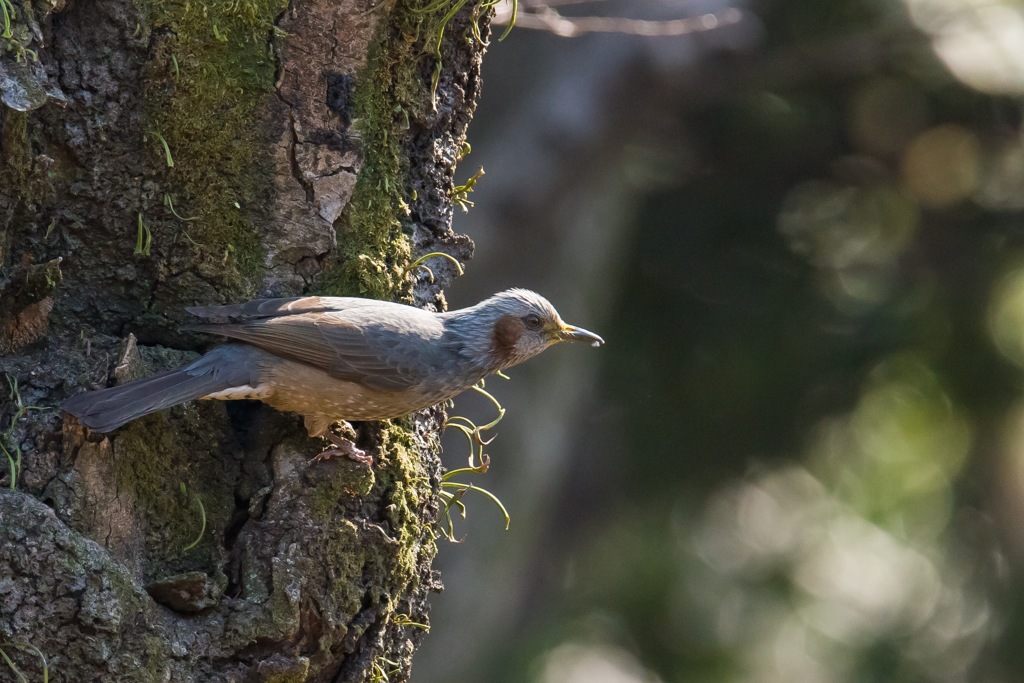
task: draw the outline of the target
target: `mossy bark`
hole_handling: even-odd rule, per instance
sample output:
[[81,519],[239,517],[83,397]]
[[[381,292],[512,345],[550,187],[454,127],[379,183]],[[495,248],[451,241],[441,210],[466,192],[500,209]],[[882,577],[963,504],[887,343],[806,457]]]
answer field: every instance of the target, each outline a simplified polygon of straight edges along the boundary
[[[391,424],[359,426],[359,444],[374,454],[373,468],[343,460],[310,462],[321,446],[303,433],[299,418],[250,403],[197,402],[149,416],[106,436],[88,433],[56,407],[69,394],[185,363],[209,341],[177,331],[186,305],[318,292],[398,299],[443,309],[441,287],[455,275],[447,264],[409,272],[412,258],[438,249],[468,260],[473,244],[451,230],[451,181],[478,93],[486,11],[470,2],[446,26],[439,60],[432,52],[442,15],[407,1],[376,3],[366,0],[254,0],[199,4],[186,0],[79,0],[62,4],[14,0],[14,21],[32,19],[0,53],[0,73],[22,71],[27,85],[5,83],[18,107],[0,105],[0,369],[0,443],[18,467],[0,462],[0,648],[31,678],[42,668],[34,647],[48,658],[50,681],[340,681],[405,680],[428,617],[427,594],[440,586],[431,566],[438,501],[440,409]],[[28,49],[40,66],[19,71]]]

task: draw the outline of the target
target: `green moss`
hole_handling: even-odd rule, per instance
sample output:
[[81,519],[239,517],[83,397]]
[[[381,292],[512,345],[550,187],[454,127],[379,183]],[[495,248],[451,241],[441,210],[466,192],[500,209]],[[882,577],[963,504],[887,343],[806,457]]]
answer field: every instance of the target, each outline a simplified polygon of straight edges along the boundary
[[391,585],[381,587],[381,591],[393,597],[405,593],[415,580],[421,554],[425,551],[430,552],[423,538],[431,534],[424,526],[424,511],[428,503],[435,495],[430,486],[410,431],[399,424],[389,424],[381,430],[381,465],[378,479],[387,490],[384,496],[389,502],[386,509],[387,519],[396,536],[397,544],[391,548],[387,562],[391,568],[388,575]]
[[[34,40],[34,32],[39,30],[39,25],[35,15],[38,13],[42,15],[48,14],[52,9],[51,2],[38,3],[42,6],[34,9],[30,0],[24,0],[16,7],[12,0],[0,0],[0,55],[19,63],[38,60],[38,52],[28,47]],[[36,96],[41,96],[41,85],[31,77],[19,83],[23,88],[27,87],[37,91]]]
[[408,190],[406,159],[402,148],[412,121],[429,121],[433,113],[433,95],[441,69],[440,46],[446,28],[458,11],[468,11],[472,17],[469,39],[482,40],[479,24],[496,0],[398,0],[381,31],[366,68],[358,79],[355,95],[354,131],[361,138],[365,164],[358,176],[353,195],[337,224],[339,247],[329,263],[324,283],[324,293],[390,299],[409,293],[410,250],[398,217],[412,200]]
[[410,249],[398,219],[400,212],[407,210],[407,173],[402,146],[412,118],[423,119],[432,107],[430,86],[422,77],[422,66],[428,58],[426,44],[431,32],[426,26],[430,17],[420,14],[422,3],[400,2],[396,4],[370,53],[368,64],[357,80],[354,102],[354,132],[359,136],[364,154],[364,167],[359,173],[352,197],[337,224],[339,245],[324,283],[325,293],[391,299],[409,291],[408,267],[410,262]]
[[265,683],[302,683],[308,679],[309,674],[310,662],[308,658],[304,657],[300,657],[292,662],[291,667],[285,671],[280,671],[267,675],[261,679]]
[[338,468],[331,472],[318,475],[312,496],[311,511],[314,515],[321,518],[333,515],[341,501],[355,497],[362,498],[369,494],[373,487],[375,480],[373,470],[361,467],[356,469],[352,468]]
[[[162,518],[171,518],[179,513],[181,505],[176,480],[171,487],[171,460],[162,456],[173,447],[171,434],[167,429],[151,429],[151,423],[140,428],[128,427],[122,431],[115,443],[115,475],[119,489],[126,487],[138,495],[140,504],[148,511]],[[146,422],[155,422],[158,418],[149,418]]]
[[[402,424],[385,423],[378,433],[379,447],[376,451],[375,477],[353,478],[351,469],[345,468],[329,476],[319,475],[309,512],[322,520],[326,535],[321,542],[325,554],[323,565],[328,568],[330,602],[320,611],[336,627],[346,627],[347,621],[337,622],[338,616],[357,614],[366,595],[378,603],[396,604],[415,587],[418,567],[432,559],[435,548],[429,528],[424,523],[424,511],[434,496],[410,431]],[[386,523],[381,524],[381,531],[390,535],[394,542],[367,541],[365,530],[342,518],[338,510],[355,499],[382,500]],[[324,632],[322,645],[329,648],[332,636],[329,629]],[[280,611],[285,612],[286,605],[280,605]]]
[[23,186],[27,175],[27,170],[30,166],[30,150],[27,131],[27,122],[28,116],[26,112],[20,112],[4,107],[2,111],[3,120],[0,129],[2,136],[0,140],[0,159],[3,163],[3,170],[2,177],[5,183],[10,183]]
[[353,522],[345,521],[328,527],[328,535],[324,545],[327,556],[327,563],[334,575],[331,584],[330,596],[333,603],[325,613],[326,615],[341,614],[357,614],[360,608],[362,590],[358,579],[362,574],[362,569],[366,561],[367,547]]
[[[114,473],[118,490],[132,491],[147,523],[146,544],[149,555],[158,561],[172,560],[188,564],[212,552],[218,530],[226,524],[231,512],[229,507],[233,499],[231,478],[221,470],[220,462],[213,455],[219,448],[219,442],[212,433],[191,439],[170,428],[164,414],[144,418],[125,427],[114,442]],[[184,548],[197,539],[202,527],[202,517],[193,497],[198,497],[203,503],[206,519],[206,532],[197,547],[186,552]]]
[[[432,107],[430,84],[424,77],[424,65],[429,61],[430,19],[411,3],[399,1],[387,19],[366,67],[357,80],[353,129],[358,133],[364,154],[364,165],[358,176],[353,195],[336,225],[339,246],[326,265],[323,289],[328,294],[394,299],[409,293],[410,248],[399,219],[411,198],[408,194],[408,173],[403,146],[411,120],[427,120]],[[386,531],[398,542],[368,545],[356,535],[343,534],[329,543],[330,565],[338,567],[335,599],[343,609],[352,609],[368,593],[374,601],[396,604],[415,587],[418,566],[429,562],[436,547],[422,517],[435,495],[423,468],[417,447],[407,425],[400,421],[383,423],[378,434],[379,446],[368,498],[385,502]],[[329,516],[344,495],[352,495],[352,480],[319,483],[312,512]],[[381,582],[366,586],[352,581],[354,577],[381,577]]]
[[[17,230],[27,226],[41,223],[40,218],[48,213],[48,207],[56,197],[52,175],[59,164],[43,173],[33,161],[34,154],[32,150],[34,129],[30,113],[16,111],[0,106],[0,183],[6,195],[14,200],[5,207],[0,207],[0,267],[6,266],[5,259],[11,259],[10,248]],[[28,240],[45,239],[47,233],[40,231],[35,235],[23,234]],[[29,249],[28,243],[19,246]]]
[[[291,638],[299,631],[301,620],[300,603],[302,592],[299,586],[309,581],[325,581],[328,587],[325,597],[316,607],[326,624],[320,635],[320,647],[327,652],[337,645],[338,631],[348,631],[352,617],[360,612],[365,591],[362,579],[372,545],[368,545],[360,530],[353,522],[334,516],[326,524],[313,526],[304,530],[307,547],[313,554],[315,568],[289,562],[275,562],[272,569],[271,584],[266,594],[265,611],[256,620],[239,613],[228,630],[232,633],[233,646],[245,646],[255,638],[278,640]],[[252,602],[253,596],[247,593],[247,598]]]
[[[288,7],[287,0],[237,0],[230,2],[194,2],[190,0],[145,0],[145,7],[154,36],[155,54],[147,80],[145,131],[151,169],[166,176],[166,187],[179,214],[197,218],[188,224],[189,237],[200,245],[199,256],[217,266],[230,285],[252,288],[259,280],[263,258],[256,226],[269,215],[273,174],[267,152],[267,126],[262,113],[269,110],[268,101],[275,96],[275,63],[271,47],[275,18]],[[173,156],[173,167],[169,166],[161,136]],[[162,204],[163,196],[154,198],[155,203]]]
[[151,680],[156,681],[165,680],[170,661],[169,651],[169,644],[166,639],[154,636],[143,637],[142,670],[139,680]]
[[359,172],[353,194],[337,224],[338,248],[332,256],[324,284],[325,294],[353,295],[392,300],[397,293],[408,288],[406,273],[411,252],[396,215],[403,200],[404,175],[400,155],[401,134],[396,116],[403,88],[399,88],[400,76],[408,71],[409,64],[394,64],[397,57],[379,43],[371,52],[369,65],[359,79],[355,95],[355,122],[365,156],[363,169]]

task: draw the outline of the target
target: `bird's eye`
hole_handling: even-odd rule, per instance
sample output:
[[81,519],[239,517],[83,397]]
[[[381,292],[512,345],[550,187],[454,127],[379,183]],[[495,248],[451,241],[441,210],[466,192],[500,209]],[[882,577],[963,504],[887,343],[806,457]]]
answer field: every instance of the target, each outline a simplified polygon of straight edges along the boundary
[[535,330],[540,329],[542,322],[540,316],[534,313],[526,315],[523,319],[525,324],[529,329]]

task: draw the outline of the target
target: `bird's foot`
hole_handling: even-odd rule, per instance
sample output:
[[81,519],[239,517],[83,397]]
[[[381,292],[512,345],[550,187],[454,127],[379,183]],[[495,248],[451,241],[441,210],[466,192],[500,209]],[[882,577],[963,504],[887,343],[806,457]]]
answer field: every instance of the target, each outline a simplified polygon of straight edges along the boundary
[[356,446],[351,440],[329,433],[326,437],[332,442],[333,446],[326,449],[312,459],[318,462],[327,460],[334,457],[344,456],[354,461],[366,464],[372,467],[373,462],[373,458],[364,451]]

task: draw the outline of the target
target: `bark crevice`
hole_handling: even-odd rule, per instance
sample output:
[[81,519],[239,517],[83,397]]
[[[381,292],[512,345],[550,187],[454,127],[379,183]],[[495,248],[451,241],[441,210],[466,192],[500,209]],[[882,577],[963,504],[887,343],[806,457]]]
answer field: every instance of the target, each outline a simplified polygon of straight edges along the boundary
[[[61,418],[56,406],[71,393],[182,365],[209,342],[178,329],[185,305],[243,299],[258,293],[294,295],[322,286],[339,293],[412,298],[424,306],[443,307],[441,289],[455,274],[441,265],[436,283],[404,272],[411,254],[444,249],[468,260],[472,242],[451,232],[448,192],[476,92],[481,46],[467,42],[469,7],[449,25],[437,110],[429,109],[429,54],[406,39],[416,21],[405,7],[371,9],[368,2],[254,2],[252,16],[232,16],[219,6],[201,21],[174,0],[79,0],[43,28],[48,49],[41,59],[68,99],[66,111],[52,106],[0,114],[0,298],[12,293],[20,303],[0,324],[49,299],[0,349],[0,373],[17,381],[20,405],[0,387],[0,439],[7,450],[23,454],[14,489],[0,494],[0,640],[32,643],[49,657],[52,680],[367,680],[383,660],[398,662],[389,680],[405,680],[422,630],[405,622],[428,623],[427,594],[440,586],[431,569],[440,470],[435,439],[443,414],[435,408],[397,424],[359,425],[360,440],[375,456],[374,469],[350,461],[309,462],[322,445],[306,436],[299,419],[256,404],[195,402],[148,416],[103,437]],[[30,302],[14,289],[18,263],[49,265],[59,258],[63,278]],[[152,234],[151,254],[133,254],[139,215]],[[387,92],[396,99],[360,109],[359,89]],[[16,653],[16,664],[31,677],[38,674],[38,663]],[[359,181],[370,164],[384,186]],[[174,156],[171,168],[155,133],[161,134]],[[384,130],[394,145],[366,144]],[[18,405],[46,407],[19,414]],[[406,111],[400,126],[393,107]]]

